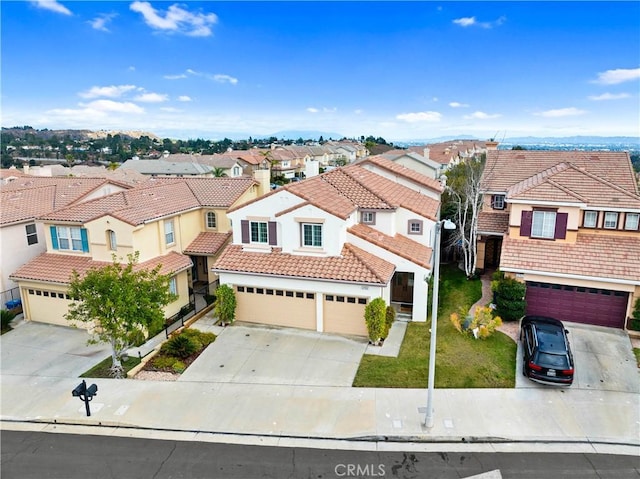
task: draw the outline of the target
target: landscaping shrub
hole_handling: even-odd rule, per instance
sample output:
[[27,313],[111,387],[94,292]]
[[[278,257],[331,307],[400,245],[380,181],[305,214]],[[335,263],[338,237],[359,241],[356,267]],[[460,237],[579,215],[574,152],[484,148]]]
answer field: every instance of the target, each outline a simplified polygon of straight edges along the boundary
[[179,360],[175,360],[171,367],[174,371],[175,372],[179,374],[183,373],[185,371],[186,367],[185,363]]
[[381,298],[374,298],[365,308],[365,320],[370,341],[374,344],[379,344],[385,331],[386,311],[386,302]]
[[174,363],[176,362],[176,358],[169,356],[158,355],[151,360],[151,366],[155,368],[160,370],[172,368]]
[[2,332],[10,331],[12,328],[10,324],[16,316],[16,312],[3,309],[0,312],[1,328]]
[[636,331],[640,331],[640,297],[634,302],[634,308],[632,312],[632,315],[628,324],[629,329]]
[[450,316],[450,321],[458,332],[465,334],[472,334],[476,338],[485,339],[495,332],[496,328],[502,324],[502,319],[498,316],[494,316],[492,309],[489,307],[476,307],[473,317],[468,315],[465,318],[462,314],[454,312]]
[[183,359],[188,357],[195,353],[198,349],[194,341],[187,335],[183,334],[175,335],[165,343],[161,348],[161,352],[174,357]]
[[496,314],[505,320],[515,320],[519,319],[525,314],[526,304],[525,298],[526,288],[525,284],[512,278],[503,278],[498,284],[495,293]]
[[384,338],[388,337],[389,332],[396,317],[396,311],[394,307],[390,305],[386,307],[385,323],[385,327]]
[[230,286],[223,284],[216,289],[215,297],[217,297],[214,309],[214,313],[219,319],[223,325],[231,324],[235,318],[235,312],[237,303],[234,290]]

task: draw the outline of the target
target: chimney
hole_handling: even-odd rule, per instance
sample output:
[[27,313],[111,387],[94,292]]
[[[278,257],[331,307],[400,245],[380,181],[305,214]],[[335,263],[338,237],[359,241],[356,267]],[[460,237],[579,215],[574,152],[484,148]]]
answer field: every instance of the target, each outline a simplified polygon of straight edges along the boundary
[[430,150],[427,146],[426,148],[425,146],[423,155],[425,159],[430,159]]
[[270,191],[270,169],[255,169],[253,172],[253,179],[259,183],[258,192],[258,196],[262,196]]
[[23,166],[23,170],[24,174],[29,174],[29,168],[30,168],[28,163],[25,163]]
[[495,141],[492,139],[489,140],[485,142],[485,146],[487,150],[497,150],[498,148],[499,142]]

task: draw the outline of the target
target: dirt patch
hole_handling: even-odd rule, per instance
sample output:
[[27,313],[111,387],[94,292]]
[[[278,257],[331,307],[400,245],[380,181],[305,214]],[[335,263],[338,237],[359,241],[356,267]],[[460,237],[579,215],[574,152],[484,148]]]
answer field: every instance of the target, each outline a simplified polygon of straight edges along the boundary
[[179,374],[175,373],[159,371],[152,371],[143,369],[134,376],[134,379],[142,380],[165,381],[176,381],[180,376]]

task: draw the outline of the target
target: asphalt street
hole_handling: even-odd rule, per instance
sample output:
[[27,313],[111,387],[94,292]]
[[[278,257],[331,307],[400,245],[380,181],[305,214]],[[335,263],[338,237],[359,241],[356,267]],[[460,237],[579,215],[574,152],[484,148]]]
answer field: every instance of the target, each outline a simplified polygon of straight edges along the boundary
[[3,430],[0,434],[2,445],[1,471],[3,479],[31,479],[54,478],[67,479],[138,478],[142,479],[183,478],[193,479],[208,478],[250,479],[257,478],[333,478],[348,477],[371,478],[467,478],[477,476],[489,478],[559,478],[637,479],[640,475],[640,459],[636,457],[604,454],[440,452],[365,451],[237,445],[180,441]]

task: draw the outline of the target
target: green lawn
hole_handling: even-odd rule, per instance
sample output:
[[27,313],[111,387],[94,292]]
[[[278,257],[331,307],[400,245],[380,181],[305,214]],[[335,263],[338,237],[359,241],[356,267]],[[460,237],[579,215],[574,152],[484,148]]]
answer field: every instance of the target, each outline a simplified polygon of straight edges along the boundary
[[637,362],[638,367],[640,368],[640,348],[633,348],[633,351],[635,355]]
[[[439,304],[436,357],[436,377],[435,386],[439,388],[512,388],[515,384],[516,343],[506,335],[497,332],[487,339],[483,340],[464,335],[455,330],[449,319],[450,313],[458,311],[461,306],[467,309],[481,297],[481,284],[479,280],[467,281],[463,272],[453,265],[443,265],[441,269],[440,298]],[[417,388],[427,387],[430,340],[429,330],[430,322],[426,323],[409,323],[398,358],[391,358],[369,355],[364,355],[354,381],[354,386],[364,387]]]
[[[110,356],[102,361],[92,368],[81,375],[80,377],[85,378],[112,378],[109,368],[111,367],[112,363],[112,357]],[[126,361],[122,361],[122,366],[123,366],[125,375],[130,370],[136,366],[141,362],[139,358],[135,357],[129,357]]]

